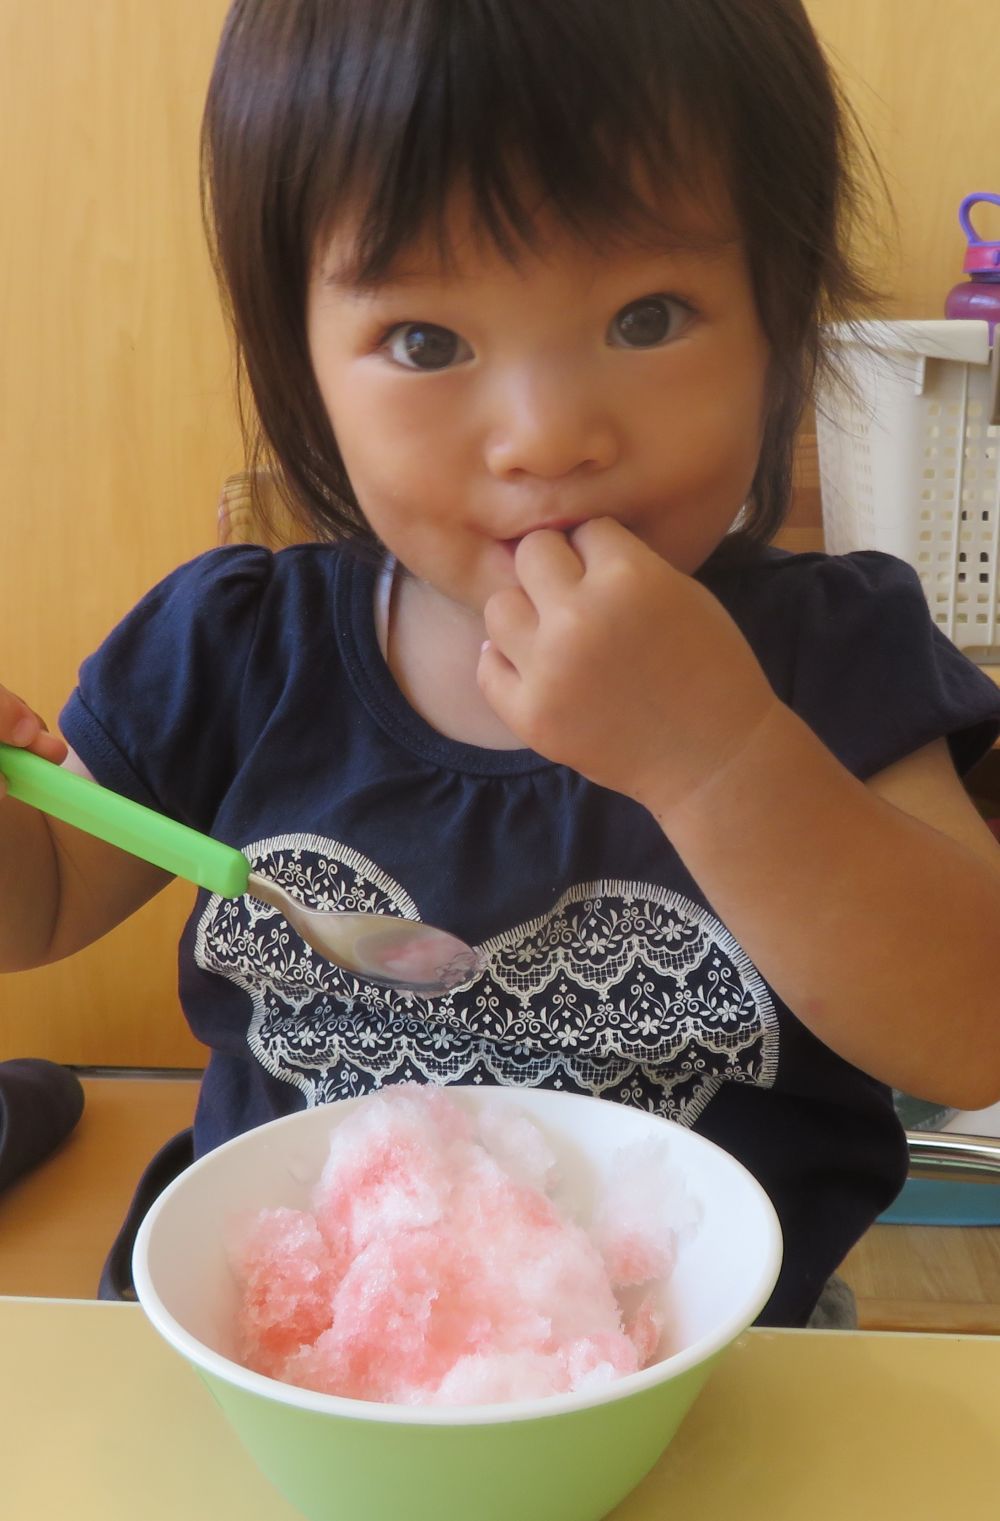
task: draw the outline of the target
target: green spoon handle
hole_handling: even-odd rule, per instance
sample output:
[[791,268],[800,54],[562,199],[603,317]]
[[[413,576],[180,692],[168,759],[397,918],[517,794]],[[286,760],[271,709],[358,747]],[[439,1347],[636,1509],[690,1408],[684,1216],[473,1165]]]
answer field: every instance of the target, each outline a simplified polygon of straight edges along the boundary
[[170,872],[228,898],[245,893],[251,864],[241,852],[21,748],[0,744],[0,770],[6,779],[8,795]]

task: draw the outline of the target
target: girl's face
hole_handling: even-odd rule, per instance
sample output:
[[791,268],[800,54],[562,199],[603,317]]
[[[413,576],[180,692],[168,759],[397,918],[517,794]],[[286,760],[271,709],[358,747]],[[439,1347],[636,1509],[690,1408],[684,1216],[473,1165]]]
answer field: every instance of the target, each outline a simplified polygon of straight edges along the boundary
[[541,526],[567,527],[596,516],[613,516],[682,572],[695,572],[723,537],[749,493],[761,444],[767,352],[740,246],[726,225],[694,205],[672,208],[677,243],[659,248],[620,243],[599,254],[554,226],[537,254],[525,252],[515,268],[473,231],[458,204],[452,222],[453,268],[444,272],[431,246],[414,248],[383,285],[364,290],[342,279],[352,242],[335,237],[315,264],[308,300],[308,338],[317,381],[360,506],[373,531],[408,570],[451,601],[478,613],[494,590],[515,583],[513,552],[520,537]]

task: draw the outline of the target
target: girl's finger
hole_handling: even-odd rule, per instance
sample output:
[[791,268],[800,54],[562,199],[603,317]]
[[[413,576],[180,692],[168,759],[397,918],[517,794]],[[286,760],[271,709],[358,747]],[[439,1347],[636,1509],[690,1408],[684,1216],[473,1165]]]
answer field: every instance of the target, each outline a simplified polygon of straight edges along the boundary
[[13,693],[0,689],[0,739],[13,745],[26,746],[32,744],[43,727],[38,715]]
[[43,729],[29,748],[37,754],[60,765],[65,760],[68,753],[68,747],[65,741],[60,735],[49,733],[47,729]]
[[484,623],[489,640],[514,666],[520,666],[538,629],[538,614],[529,596],[520,588],[506,588],[491,595],[484,608]]
[[585,570],[584,563],[567,534],[556,530],[543,529],[533,532],[522,539],[515,553],[515,570],[521,585],[536,606],[542,601],[561,592],[571,590],[582,580]]
[[514,710],[516,692],[520,684],[520,678],[516,668],[490,639],[482,645],[477,670],[477,683],[485,699],[496,714],[511,727],[509,718]]
[[631,530],[617,520],[609,517],[591,519],[572,531],[570,540],[586,574],[600,574],[603,569],[614,570],[615,566],[627,563],[655,562],[660,572],[668,577],[682,575],[671,567],[669,562],[650,548]]
[[60,735],[50,735],[42,717],[14,694],[0,689],[0,739],[13,745],[31,750],[48,759],[60,762],[66,757],[68,747]]
[[570,541],[583,566],[596,555],[606,554],[627,548],[635,539],[635,535],[616,519],[609,517],[599,517],[588,520],[570,532]]

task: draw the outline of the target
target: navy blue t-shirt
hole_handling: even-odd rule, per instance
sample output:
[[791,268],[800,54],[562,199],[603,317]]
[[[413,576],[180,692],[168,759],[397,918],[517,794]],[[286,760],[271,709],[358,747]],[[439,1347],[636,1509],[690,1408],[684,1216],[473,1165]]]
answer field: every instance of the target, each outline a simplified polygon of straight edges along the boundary
[[[491,751],[446,739],[411,710],[388,671],[376,642],[373,566],[331,546],[304,545],[274,553],[252,546],[214,550],[175,571],[140,602],[87,662],[60,719],[65,736],[98,781],[234,845],[308,903],[422,917],[485,949],[488,969],[473,983],[439,1000],[380,990],[322,961],[269,906],[200,891],[180,945],[180,997],[193,1033],[211,1049],[194,1128],[198,1154],[269,1118],[405,1080],[542,1085],[640,1106],[689,1125],[726,1148],[756,1174],[777,1207],[785,1238],[785,1263],[764,1323],[803,1324],[828,1276],[903,1183],[906,1147],[887,1088],[834,1054],[783,1005],[713,910],[649,812],[528,750]],[[963,774],[1000,733],[1000,692],[935,629],[914,571],[884,554],[790,555],[771,548],[739,563],[713,557],[698,575],[735,618],[775,689],[852,773],[863,779],[944,735]]]

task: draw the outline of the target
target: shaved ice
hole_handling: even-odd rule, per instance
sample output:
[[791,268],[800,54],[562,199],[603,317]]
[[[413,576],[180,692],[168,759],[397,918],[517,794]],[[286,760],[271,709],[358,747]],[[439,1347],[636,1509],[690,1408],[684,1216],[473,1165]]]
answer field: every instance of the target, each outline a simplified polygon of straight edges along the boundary
[[560,1171],[543,1132],[533,1121],[503,1104],[487,1105],[474,1116],[442,1088],[405,1083],[373,1095],[332,1129],[329,1156],[305,1210],[266,1208],[233,1224],[229,1251],[240,1288],[238,1322],[241,1361],[252,1370],[304,1388],[355,1399],[414,1405],[472,1405],[599,1389],[665,1355],[661,1286],[672,1269],[678,1245],[696,1227],[698,1210],[675,1170],[664,1167],[664,1145],[648,1141],[620,1149],[611,1160],[608,1186],[592,1204],[588,1229],[558,1197]]

